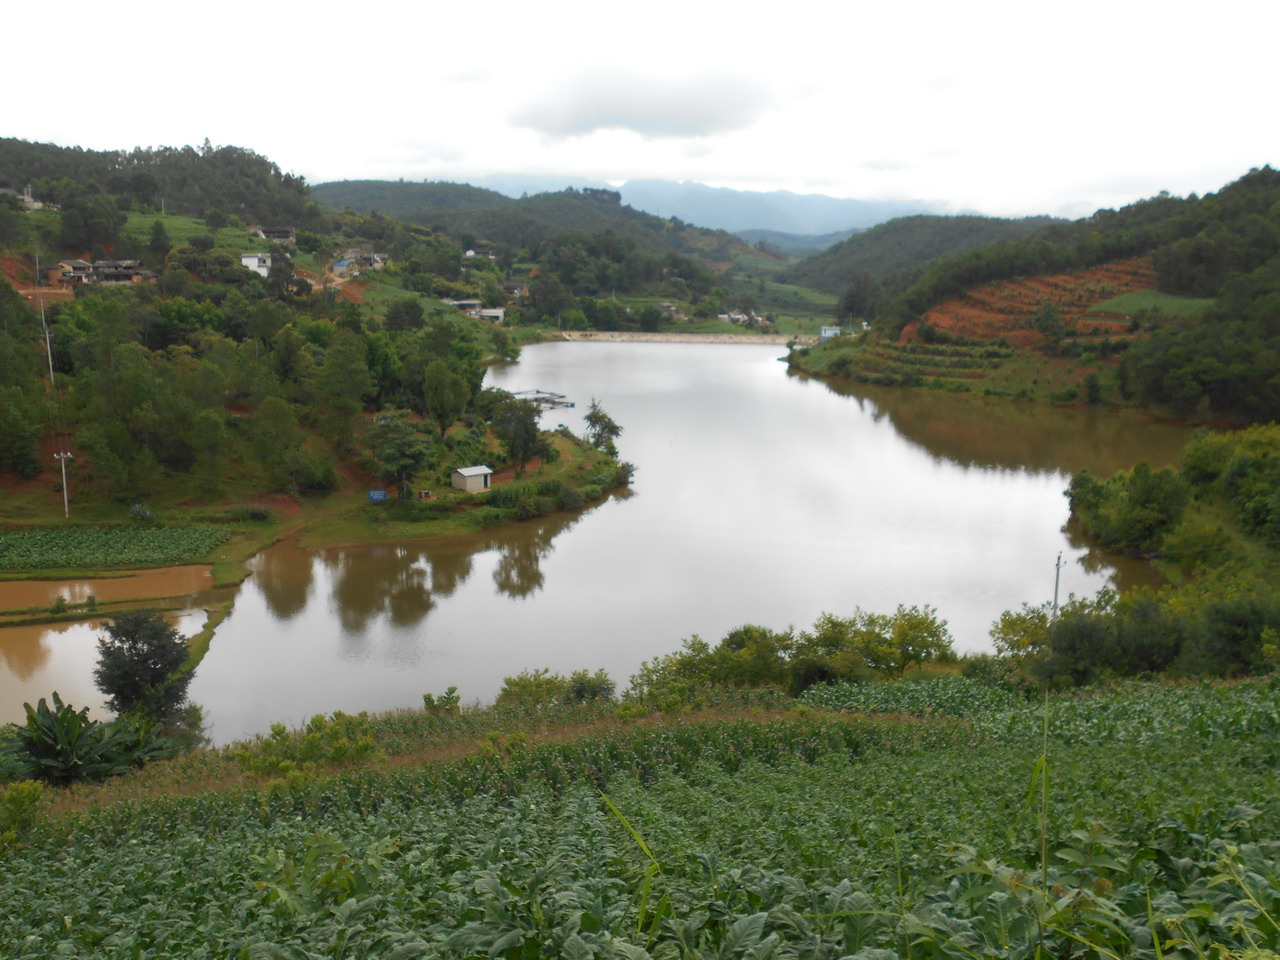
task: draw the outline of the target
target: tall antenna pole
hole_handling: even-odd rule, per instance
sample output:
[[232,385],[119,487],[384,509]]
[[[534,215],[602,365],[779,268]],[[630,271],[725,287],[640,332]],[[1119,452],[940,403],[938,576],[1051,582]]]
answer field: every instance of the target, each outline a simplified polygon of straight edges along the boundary
[[[69,496],[67,482],[66,461],[74,456],[65,447],[67,438],[63,435],[63,450],[53,455],[60,463],[62,479],[62,489],[64,504],[64,518],[69,518]],[[40,300],[40,312],[42,328],[45,335],[50,384],[50,390],[54,395],[54,402],[57,403],[56,389],[54,383],[54,372],[52,364],[52,353],[50,336],[45,317],[44,301],[43,296]]]
[[1055,620],[1057,614],[1060,577],[1060,572],[1063,565],[1062,556],[1060,551],[1055,564],[1055,582],[1054,593],[1051,617],[1051,622]]

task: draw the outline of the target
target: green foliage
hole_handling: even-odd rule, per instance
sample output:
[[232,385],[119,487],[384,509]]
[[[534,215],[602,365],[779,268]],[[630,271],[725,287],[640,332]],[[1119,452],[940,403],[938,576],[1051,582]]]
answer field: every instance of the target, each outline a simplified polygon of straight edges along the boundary
[[0,787],[0,851],[13,846],[34,826],[43,791],[40,783],[36,781],[22,781]]
[[107,635],[98,637],[98,662],[93,673],[95,684],[107,697],[108,706],[117,713],[137,714],[162,723],[173,719],[182,707],[193,674],[182,669],[188,657],[188,641],[171,627],[160,611],[135,611],[121,614],[103,624]]
[[9,530],[0,533],[0,569],[29,571],[33,570],[109,566],[154,566],[198,561],[230,537],[229,530],[212,527],[107,527],[68,526]]
[[412,422],[408,411],[385,411],[375,417],[368,437],[369,445],[379,468],[378,476],[382,482],[396,484],[401,499],[413,496],[412,480],[430,461],[433,451],[432,446]]
[[534,404],[526,400],[509,399],[503,401],[494,409],[491,422],[494,432],[505,446],[510,458],[520,467],[542,451],[545,445],[537,426],[538,410]]
[[24,703],[27,718],[25,725],[18,728],[15,744],[16,753],[27,774],[33,778],[59,785],[82,781],[96,782],[108,777],[122,774],[146,761],[164,755],[169,748],[152,724],[127,716],[108,723],[88,719],[88,707],[77,711],[53,692],[53,710],[48,709],[45,698],[40,698],[36,707]]
[[572,672],[568,677],[543,669],[523,671],[517,675],[505,678],[495,703],[497,709],[539,709],[560,704],[581,704],[591,702],[609,703],[614,700],[615,684],[603,669],[592,673],[584,669]]
[[233,749],[232,756],[246,772],[258,775],[285,776],[307,774],[322,766],[344,765],[370,759],[379,755],[368,714],[363,712],[355,717],[337,710],[328,718],[319,714],[311,718],[301,731],[290,732],[283,724],[272,724],[270,736],[256,738],[253,742]]
[[244,148],[206,144],[198,148],[188,146],[99,151],[0,138],[0,166],[15,183],[32,182],[36,196],[63,204],[78,185],[89,185],[131,203],[160,209],[162,199],[167,210],[195,214],[216,208],[270,224],[307,222],[315,215],[303,179],[282,173],[274,163]]
[[1106,589],[1093,598],[1070,598],[1051,622],[1046,606],[1004,612],[991,629],[997,651],[1022,681],[1030,680],[1053,687],[1081,685],[1115,677],[1167,673],[1179,676],[1238,676],[1269,671],[1277,665],[1273,640],[1280,629],[1280,604],[1266,583],[1246,587],[1220,584],[1216,587],[1133,591],[1121,597]]
[[1052,221],[1042,217],[1015,220],[972,216],[940,216],[918,215],[896,218],[861,232],[801,261],[782,275],[790,281],[850,297],[847,288],[853,283],[863,288],[848,301],[846,316],[870,316],[883,294],[868,296],[870,285],[880,278],[887,278],[891,292],[903,289],[908,278],[928,261],[993,244],[1040,229]]
[[457,716],[460,712],[460,699],[456,686],[449,686],[444,693],[437,696],[427,693],[423,693],[423,708],[426,713],[439,716]]
[[1066,493],[1073,514],[1085,531],[1105,545],[1133,553],[1149,553],[1159,548],[1164,534],[1178,522],[1189,499],[1189,487],[1179,474],[1167,467],[1154,472],[1144,461],[1127,472],[1120,472],[1105,481],[1097,481],[1087,470],[1076,473]]
[[643,663],[638,673],[632,676],[629,696],[665,709],[699,699],[709,690],[727,687],[772,687],[797,693],[814,684],[837,679],[862,679],[873,673],[900,678],[910,667],[951,654],[951,640],[945,624],[931,607],[900,606],[892,616],[857,610],[847,619],[823,613],[810,631],[795,634],[790,630],[781,633],[751,624],[732,631],[713,647],[696,635],[684,641],[682,650]]
[[623,430],[603,409],[596,399],[592,398],[589,410],[584,419],[586,426],[586,439],[595,447],[616,459],[618,454],[615,442]]
[[[29,831],[19,856],[6,856],[0,938],[16,958],[80,955],[512,956],[964,958],[1002,956],[1214,957],[1280,947],[1275,756],[1278,686],[1271,680],[1228,685],[1131,684],[1033,703],[988,694],[970,684],[862,684],[852,694],[888,687],[901,699],[882,710],[851,702],[862,717],[809,707],[809,716],[624,726],[562,742],[490,750],[449,763],[291,779],[263,788],[109,805],[61,821],[43,816]],[[435,730],[466,719],[414,716]]]

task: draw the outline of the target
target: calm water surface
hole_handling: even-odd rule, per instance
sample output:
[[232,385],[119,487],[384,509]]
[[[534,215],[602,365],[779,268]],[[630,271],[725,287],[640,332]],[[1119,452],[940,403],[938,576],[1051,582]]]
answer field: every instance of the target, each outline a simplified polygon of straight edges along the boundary
[[[565,394],[579,406],[543,414],[544,428],[563,422],[576,432],[593,396],[625,428],[618,447],[638,468],[632,489],[578,515],[559,515],[464,539],[306,552],[286,542],[260,554],[190,687],[220,743],[265,731],[274,720],[296,725],[314,713],[420,706],[422,694],[456,684],[465,700],[492,700],[506,675],[543,666],[559,672],[604,667],[622,686],[643,660],[674,650],[693,633],[714,641],[742,623],[807,628],[823,610],[846,615],[856,606],[886,612],[900,604],[933,604],[948,621],[960,651],[988,649],[988,627],[1003,609],[1052,597],[1055,557],[1064,554],[1063,595],[1136,582],[1146,574],[1138,565],[1120,566],[1064,531],[1068,472],[1085,466],[1103,474],[1141,461],[1172,463],[1188,431],[1115,414],[1037,407],[927,392],[859,390],[845,394],[787,373],[776,346],[562,343],[526,348],[520,363],[491,371],[489,383],[509,390],[540,389]],[[38,642],[53,650],[65,641],[47,635]],[[0,653],[12,642],[0,630]],[[47,685],[22,696],[46,695]]]

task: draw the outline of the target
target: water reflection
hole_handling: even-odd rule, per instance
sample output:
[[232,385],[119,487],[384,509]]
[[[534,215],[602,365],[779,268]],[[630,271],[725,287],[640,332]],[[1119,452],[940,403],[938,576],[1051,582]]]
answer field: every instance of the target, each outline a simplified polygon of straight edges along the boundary
[[906,390],[853,383],[827,383],[792,373],[795,379],[822,386],[839,395],[849,397],[875,421],[885,417],[904,438],[937,456],[961,465],[1021,471],[1070,473],[1084,468],[1104,476],[1144,460],[1157,467],[1175,463],[1190,430],[1184,425],[1156,422],[1136,412],[1056,406],[932,390]]
[[403,628],[418,625],[430,615],[438,600],[452,596],[473,573],[475,556],[492,552],[498,556],[491,580],[499,592],[511,598],[525,598],[546,586],[541,563],[554,552],[554,539],[577,524],[580,514],[556,514],[529,521],[513,528],[440,542],[428,541],[368,545],[307,551],[290,542],[271,547],[250,561],[254,584],[275,621],[290,621],[302,613],[316,588],[318,568],[328,585],[328,605],[346,634],[357,635],[367,630],[371,623],[385,615],[392,625]]
[[[276,719],[297,724],[313,713],[407,705],[455,683],[472,695],[493,696],[481,683],[483,674],[518,672],[519,666],[505,668],[522,636],[518,618],[503,623],[498,596],[517,606],[557,583],[544,572],[558,537],[575,526],[581,514],[555,514],[511,527],[443,541],[399,542],[308,551],[289,540],[272,546],[250,563],[255,573],[242,587],[232,614],[221,627],[192,684],[191,697],[205,705],[213,736],[221,743],[262,731]],[[445,601],[456,596],[465,598],[439,625],[433,622]]]
[[[102,633],[102,619],[5,627],[0,628],[0,723],[25,721],[24,702],[33,703],[57,690],[63,700],[77,708],[88,707],[92,718],[103,719],[111,715],[105,708],[105,699],[95,686],[91,675],[98,655],[97,639]],[[201,609],[167,613],[168,620],[184,635],[189,636],[201,628],[205,615]]]
[[255,556],[249,565],[271,611],[278,620],[288,620],[302,612],[311,596],[314,579],[312,572],[312,563],[298,563],[294,553],[269,549]]
[[8,669],[20,680],[27,680],[47,665],[52,652],[47,639],[50,632],[49,625],[27,625],[6,629],[0,639],[0,657]]

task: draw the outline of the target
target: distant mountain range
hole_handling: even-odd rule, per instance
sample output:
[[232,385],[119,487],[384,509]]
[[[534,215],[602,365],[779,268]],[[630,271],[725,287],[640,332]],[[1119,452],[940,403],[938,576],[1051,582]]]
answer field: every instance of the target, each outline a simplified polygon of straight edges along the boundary
[[[612,190],[620,193],[622,203],[643,212],[664,218],[674,217],[693,225],[737,233],[767,231],[806,238],[816,235],[847,234],[902,216],[941,212],[928,204],[911,201],[868,201],[837,198],[818,194],[799,194],[787,191],[758,192],[708,186],[700,183],[659,180],[632,180],[620,186],[586,178],[511,175],[468,178],[467,183],[514,198],[541,193],[558,192],[570,187]],[[814,250],[822,245],[814,239],[799,242],[798,246]]]

